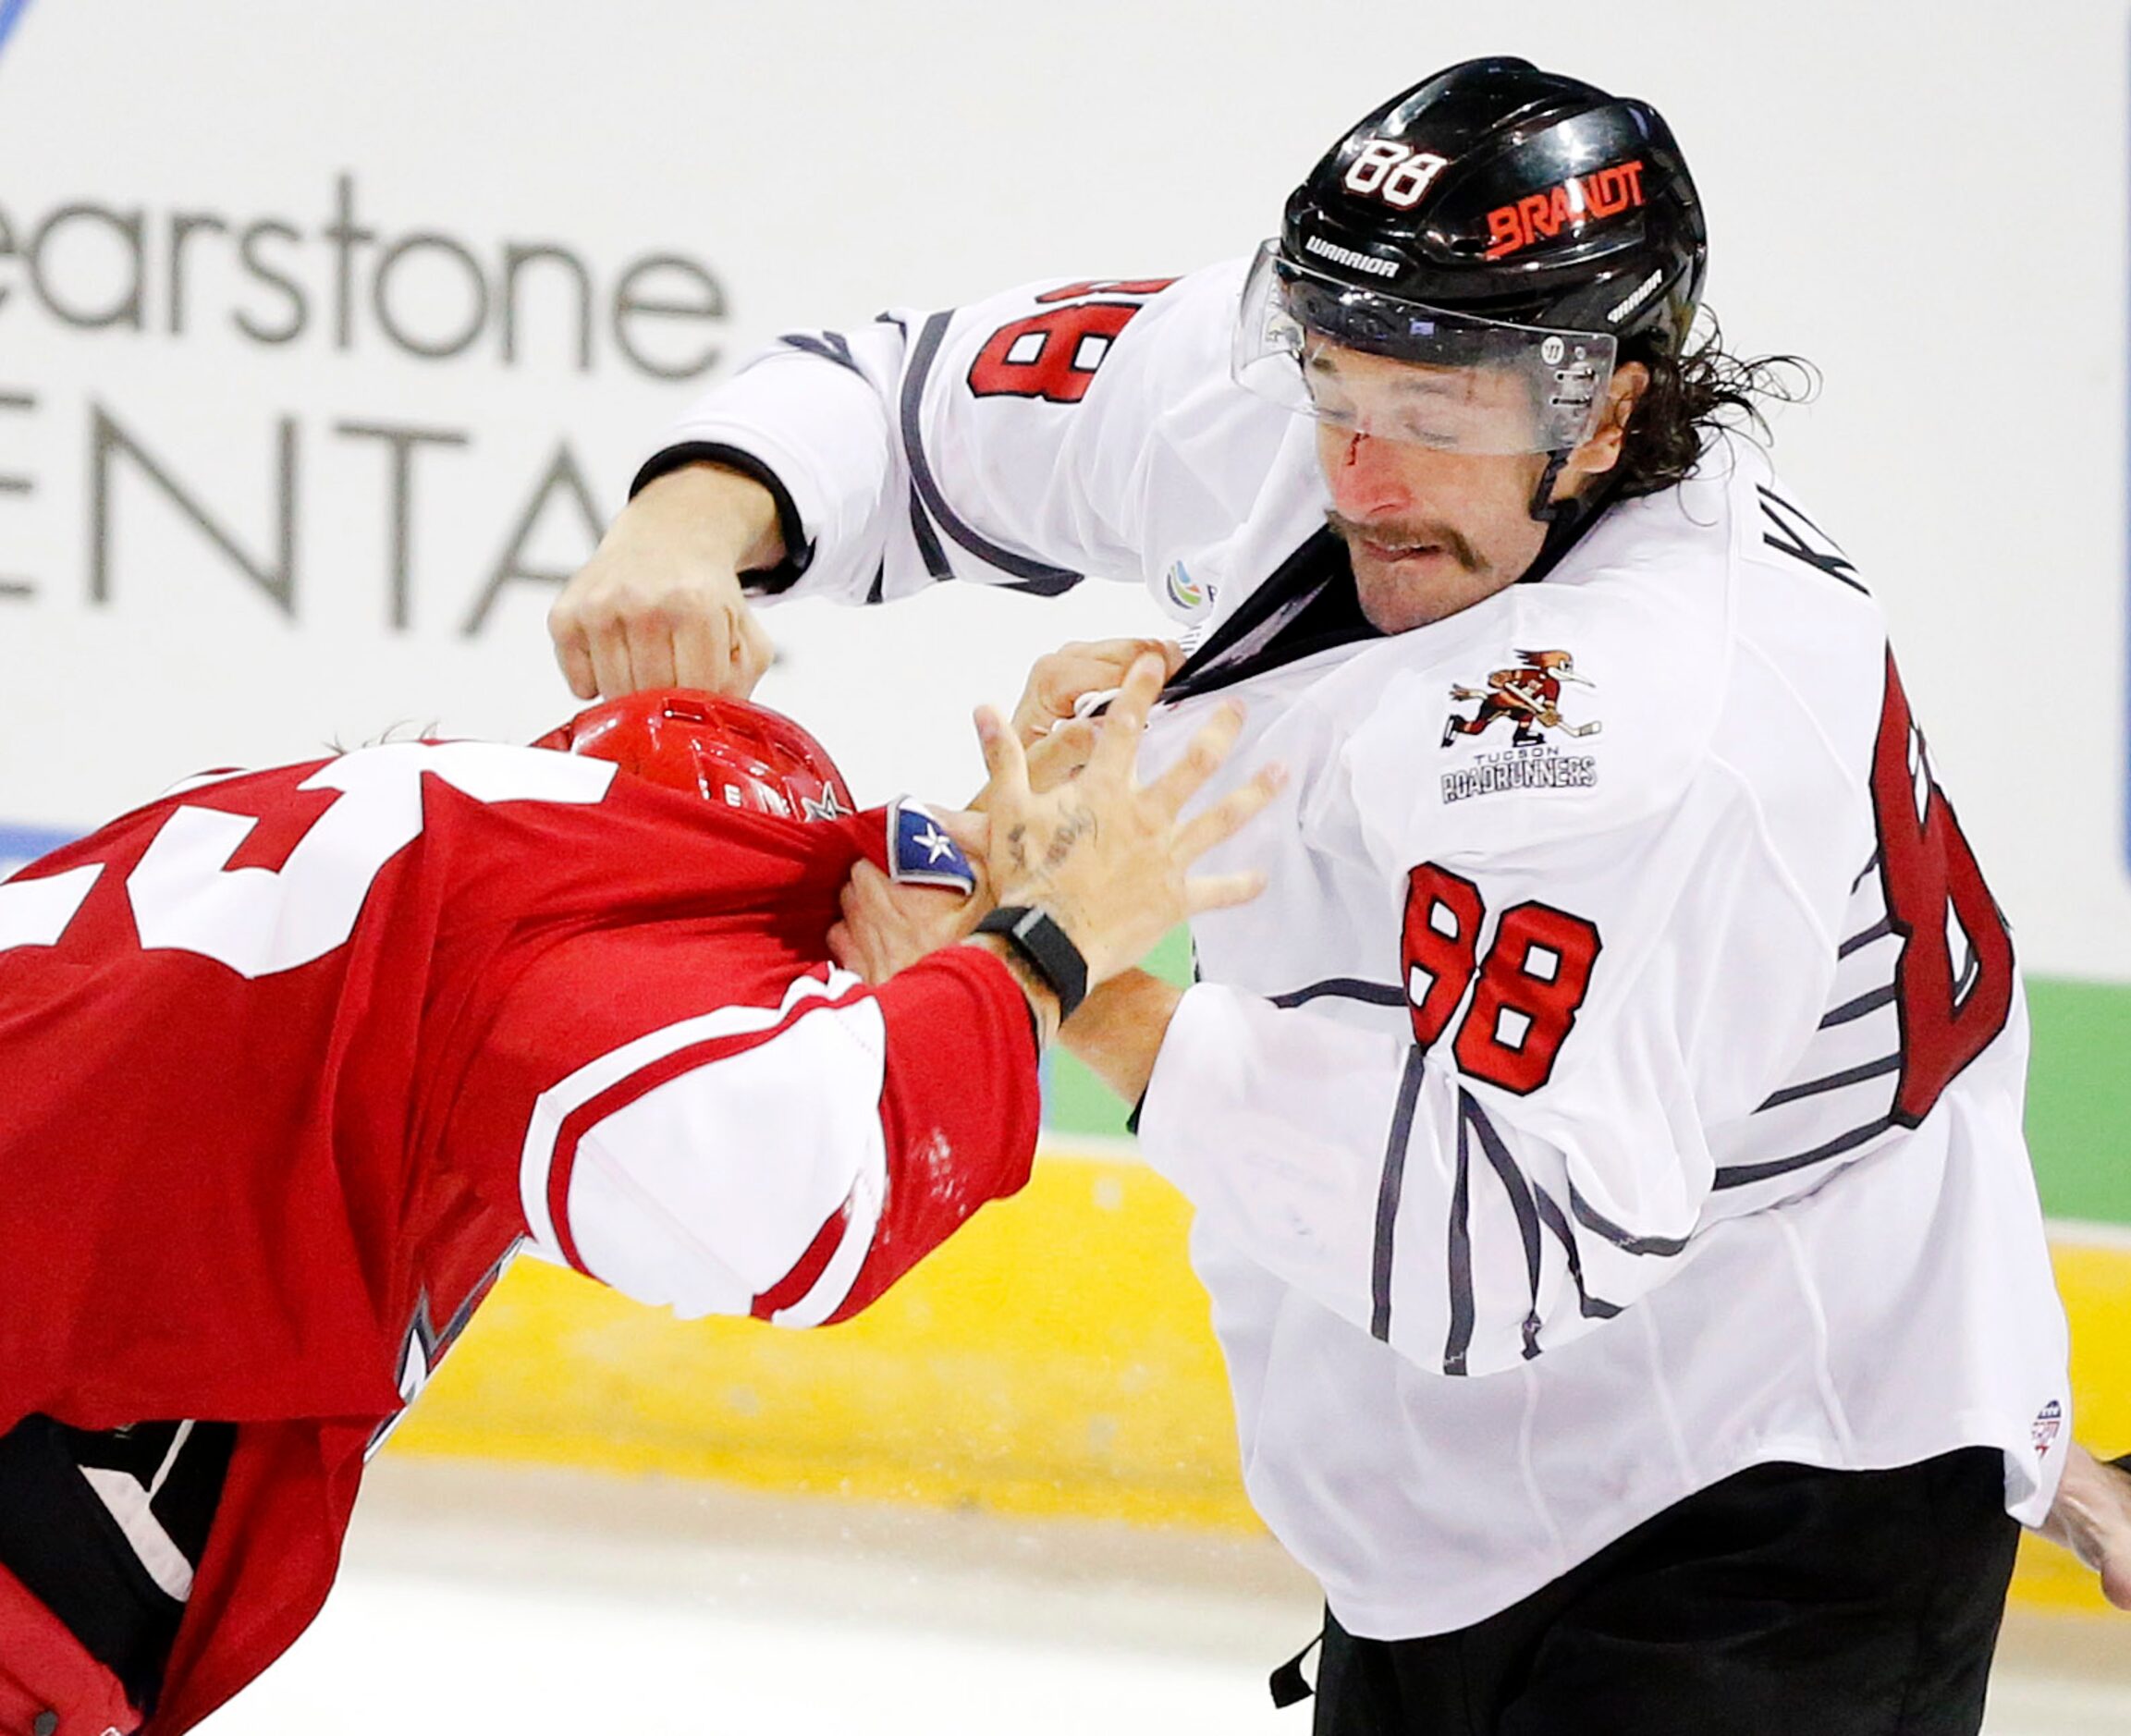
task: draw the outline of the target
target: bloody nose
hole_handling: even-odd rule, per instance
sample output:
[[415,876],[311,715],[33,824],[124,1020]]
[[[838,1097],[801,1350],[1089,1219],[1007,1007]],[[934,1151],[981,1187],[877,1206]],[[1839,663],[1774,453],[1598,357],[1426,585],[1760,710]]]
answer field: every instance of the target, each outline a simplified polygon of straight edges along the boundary
[[1346,519],[1359,522],[1407,510],[1412,499],[1386,442],[1365,434],[1351,434],[1329,455],[1328,481],[1336,508]]

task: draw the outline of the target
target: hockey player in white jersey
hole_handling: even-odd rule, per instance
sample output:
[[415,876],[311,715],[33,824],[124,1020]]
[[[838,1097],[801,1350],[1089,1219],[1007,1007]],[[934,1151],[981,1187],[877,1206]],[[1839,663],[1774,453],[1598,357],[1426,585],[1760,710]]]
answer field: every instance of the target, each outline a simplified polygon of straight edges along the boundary
[[757,659],[742,592],[887,602],[949,578],[1056,592],[1089,574],[1140,582],[1202,636],[1152,733],[1165,739],[1231,692],[1251,707],[1237,764],[1285,763],[1285,846],[1259,904],[1194,923],[1199,981],[1186,991],[1128,974],[1088,999],[1068,1039],[1138,1107],[1144,1152],[1197,1206],[1193,1249],[1229,1363],[1252,1499],[1328,1595],[1316,1718],[1319,1732],[1913,1732],[1976,1730],[2017,1528],[2046,1514],[2069,1445],[2065,1342],[2020,1129],[2027,1026],[2010,936],[1932,768],[1865,578],[1721,414],[1750,407],[1764,376],[1688,339],[1706,260],[1700,206],[1672,134],[1650,106],[1504,58],[1454,67],[1373,112],[1316,167],[1256,259],[1170,279],[1056,283],[845,333],[795,333],[695,406],[553,618],[563,663],[579,686],[748,678]]

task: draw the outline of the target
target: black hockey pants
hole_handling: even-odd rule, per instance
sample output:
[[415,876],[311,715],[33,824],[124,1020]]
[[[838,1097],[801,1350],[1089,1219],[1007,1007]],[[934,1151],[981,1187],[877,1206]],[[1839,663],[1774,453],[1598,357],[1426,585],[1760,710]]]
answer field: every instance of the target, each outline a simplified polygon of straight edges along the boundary
[[1524,1602],[1463,1631],[1388,1643],[1352,1637],[1328,1615],[1317,1691],[1315,1736],[1972,1736],[1981,1726],[1988,1677],[2019,1531],[2002,1509],[2002,1457],[1976,1448],[1890,1472],[1838,1473],[1786,1464],[1754,1467],[1662,1512]]

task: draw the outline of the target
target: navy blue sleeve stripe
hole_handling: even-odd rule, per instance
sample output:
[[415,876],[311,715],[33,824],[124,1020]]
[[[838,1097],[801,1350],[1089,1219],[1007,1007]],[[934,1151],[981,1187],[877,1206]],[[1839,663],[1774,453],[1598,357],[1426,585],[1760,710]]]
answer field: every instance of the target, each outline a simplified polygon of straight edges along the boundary
[[1405,1005],[1406,996],[1397,986],[1352,978],[1334,977],[1269,997],[1274,1006],[1289,1009],[1298,1007],[1318,998],[1329,997],[1347,999],[1378,1006],[1395,1007]]
[[1029,581],[1061,581],[1060,590],[1078,582],[1082,575],[1018,555],[989,541],[963,521],[949,507],[933,474],[923,443],[921,409],[925,388],[952,316],[943,312],[930,316],[922,329],[903,384],[900,408],[901,434],[914,490],[928,512],[952,542],[991,566],[1016,578]]
[[1385,1155],[1377,1204],[1372,1273],[1372,1335],[1380,1341],[1389,1342],[1391,1314],[1391,1288],[1395,1253],[1396,1223],[1402,1186],[1403,1167],[1424,1072],[1424,1054],[1416,1045],[1410,1049],[1401,1082]]
[[1716,1170],[1712,1185],[1717,1190],[1732,1189],[1839,1157],[1877,1137],[1894,1125],[1891,1115],[1883,1115],[1806,1152],[1767,1162],[1721,1168]]
[[1757,1107],[1756,1113],[1898,1071],[1903,1064],[1903,1054],[1896,1053],[1818,1079],[1784,1088],[1774,1093]]

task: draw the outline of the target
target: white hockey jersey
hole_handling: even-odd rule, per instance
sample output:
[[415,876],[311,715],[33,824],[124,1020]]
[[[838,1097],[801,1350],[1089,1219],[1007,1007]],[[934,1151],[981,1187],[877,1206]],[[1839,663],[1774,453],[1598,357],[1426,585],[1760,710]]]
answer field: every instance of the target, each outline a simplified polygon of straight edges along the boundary
[[721,454],[778,480],[810,548],[790,588],[857,601],[889,599],[947,576],[1058,590],[1083,573],[1137,580],[1207,635],[1150,733],[1149,755],[1166,761],[1219,691],[1249,703],[1245,740],[1208,800],[1269,756],[1293,774],[1278,807],[1208,865],[1268,865],[1266,896],[1194,924],[1199,981],[1182,998],[1141,1111],[1142,1147],[1197,1206],[1193,1252],[1229,1363],[1251,1497],[1354,1633],[1389,1639],[1455,1629],[1502,1609],[1675,1500],[1757,1461],[1888,1468],[1971,1444],[2003,1451],[2008,1510],[2031,1523],[2046,1510],[2069,1436],[2065,1340],[2020,1128],[2027,1026],[2010,938],[1933,773],[1864,584],[1747,445],[1725,441],[1680,488],[1612,506],[1551,570],[1434,626],[1383,639],[1359,622],[1305,422],[1234,387],[1225,361],[1240,267],[1180,279],[1023,290],[953,313],[885,318],[863,333],[794,335],[693,409],[666,454]]

